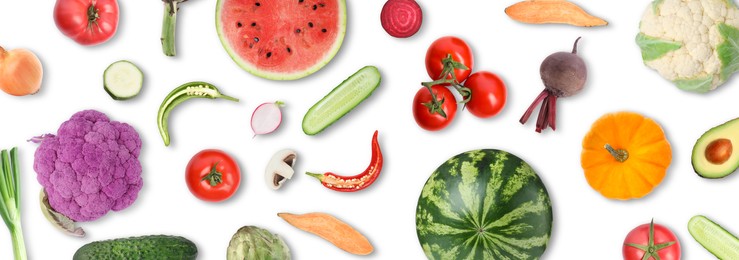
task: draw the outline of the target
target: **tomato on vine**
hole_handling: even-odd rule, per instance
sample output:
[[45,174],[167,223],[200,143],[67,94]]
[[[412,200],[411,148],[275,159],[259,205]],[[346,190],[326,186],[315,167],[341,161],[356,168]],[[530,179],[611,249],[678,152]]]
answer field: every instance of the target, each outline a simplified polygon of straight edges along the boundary
[[505,85],[501,79],[496,74],[486,71],[480,71],[472,74],[467,78],[463,85],[468,88],[471,93],[469,101],[466,103],[465,108],[474,115],[481,118],[488,118],[496,115],[502,110],[506,103],[507,95],[507,90]]
[[447,87],[439,85],[435,85],[430,87],[423,87],[418,90],[413,101],[413,115],[416,122],[423,129],[431,131],[438,131],[448,126],[454,118],[457,110],[457,105],[455,97]]
[[474,62],[471,49],[465,41],[457,37],[451,36],[446,36],[438,39],[433,42],[428,49],[426,54],[425,63],[428,75],[433,80],[441,79],[443,77],[447,79],[452,79],[453,74],[457,82],[461,83],[470,75]]

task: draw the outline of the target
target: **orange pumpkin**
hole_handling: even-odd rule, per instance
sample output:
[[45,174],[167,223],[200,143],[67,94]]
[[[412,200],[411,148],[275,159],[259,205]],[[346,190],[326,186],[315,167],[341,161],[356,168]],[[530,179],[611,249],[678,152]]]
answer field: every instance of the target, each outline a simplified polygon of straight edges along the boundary
[[639,114],[631,112],[618,112],[604,115],[595,122],[585,137],[582,144],[581,164],[586,178],[590,186],[607,198],[624,200],[642,197],[649,193],[662,181],[671,162],[672,156],[671,147],[660,125],[654,121]]

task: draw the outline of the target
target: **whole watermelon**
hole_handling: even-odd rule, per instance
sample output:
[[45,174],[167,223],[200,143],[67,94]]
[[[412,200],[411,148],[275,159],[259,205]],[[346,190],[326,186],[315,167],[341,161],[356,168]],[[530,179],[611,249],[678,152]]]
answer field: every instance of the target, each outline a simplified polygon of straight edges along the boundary
[[550,237],[553,218],[550,199],[543,183],[531,167],[517,156],[501,150],[486,149],[466,152],[453,157],[437,168],[428,179],[419,198],[416,213],[416,226],[418,238],[426,256],[430,259],[537,259],[544,253]]

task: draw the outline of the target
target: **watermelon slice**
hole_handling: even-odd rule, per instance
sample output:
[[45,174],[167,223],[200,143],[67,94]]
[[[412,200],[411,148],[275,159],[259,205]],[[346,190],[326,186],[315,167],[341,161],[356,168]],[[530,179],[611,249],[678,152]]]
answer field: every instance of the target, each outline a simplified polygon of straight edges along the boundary
[[333,58],[340,48],[346,31],[346,4],[344,0],[217,0],[216,21],[217,32],[224,48],[236,63],[245,70],[260,77],[276,80],[293,80],[307,76],[319,70]]

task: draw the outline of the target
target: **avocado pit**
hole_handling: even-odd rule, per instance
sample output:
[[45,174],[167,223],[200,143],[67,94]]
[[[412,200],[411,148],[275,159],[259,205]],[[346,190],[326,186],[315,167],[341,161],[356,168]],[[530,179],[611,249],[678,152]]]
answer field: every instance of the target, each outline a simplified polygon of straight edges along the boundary
[[724,138],[720,138],[713,141],[708,144],[705,150],[705,157],[707,161],[713,164],[719,165],[725,163],[731,157],[733,150],[733,146],[730,140]]

